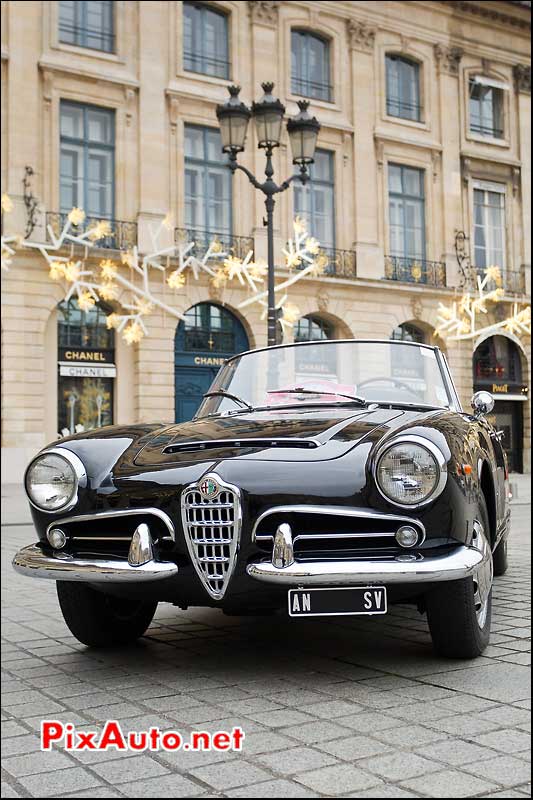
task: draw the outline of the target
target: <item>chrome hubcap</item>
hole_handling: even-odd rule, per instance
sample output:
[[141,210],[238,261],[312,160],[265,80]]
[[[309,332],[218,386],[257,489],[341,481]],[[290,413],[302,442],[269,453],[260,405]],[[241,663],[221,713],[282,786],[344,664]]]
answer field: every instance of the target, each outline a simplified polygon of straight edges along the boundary
[[474,602],[477,620],[479,627],[483,628],[486,622],[489,600],[493,579],[493,562],[490,544],[486,536],[482,523],[476,520],[474,524],[473,546],[482,553],[483,558],[473,577],[474,591]]

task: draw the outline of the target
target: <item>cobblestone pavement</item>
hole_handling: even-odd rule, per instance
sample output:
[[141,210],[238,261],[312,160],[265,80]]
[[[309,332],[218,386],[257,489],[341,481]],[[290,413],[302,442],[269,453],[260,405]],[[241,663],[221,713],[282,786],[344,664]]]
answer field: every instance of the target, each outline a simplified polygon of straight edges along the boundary
[[[162,604],[146,636],[134,647],[103,652],[87,650],[71,637],[60,616],[53,582],[27,580],[11,571],[10,560],[17,547],[35,540],[22,499],[8,490],[2,539],[3,631],[2,797],[132,797],[523,797],[530,796],[529,549],[531,530],[528,497],[513,505],[513,533],[509,574],[496,581],[491,645],[482,658],[470,661],[447,661],[433,656],[425,618],[408,607],[396,607],[385,618],[290,622],[282,618],[230,618],[214,610],[195,609],[185,612]],[[91,729],[107,718],[119,719],[125,730],[159,725],[161,729],[218,731],[240,724],[247,733],[243,753],[185,753],[140,755],[40,752],[37,734],[42,717],[55,718]]]

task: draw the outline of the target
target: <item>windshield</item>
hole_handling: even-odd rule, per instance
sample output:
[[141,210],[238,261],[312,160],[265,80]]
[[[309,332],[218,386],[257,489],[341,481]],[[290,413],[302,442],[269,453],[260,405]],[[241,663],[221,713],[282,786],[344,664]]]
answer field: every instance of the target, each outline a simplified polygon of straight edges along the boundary
[[368,402],[407,404],[437,407],[450,407],[451,399],[434,350],[427,347],[396,342],[356,342],[331,341],[295,345],[254,351],[231,360],[220,371],[210,391],[218,394],[205,399],[196,416],[241,410],[244,404],[255,408],[360,403],[361,398]]

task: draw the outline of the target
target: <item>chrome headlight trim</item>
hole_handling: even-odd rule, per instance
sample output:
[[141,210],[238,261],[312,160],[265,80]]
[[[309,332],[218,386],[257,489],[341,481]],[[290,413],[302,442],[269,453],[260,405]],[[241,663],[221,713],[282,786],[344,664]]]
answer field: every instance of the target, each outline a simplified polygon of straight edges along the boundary
[[[437,498],[443,491],[446,485],[448,476],[447,463],[446,459],[439,447],[430,440],[418,435],[401,435],[389,441],[380,448],[375,458],[372,473],[378,491],[387,502],[404,509],[415,509],[423,507],[427,505]],[[438,479],[431,493],[423,500],[413,504],[402,503],[392,498],[384,492],[381,486],[379,478],[379,467],[382,459],[390,449],[404,443],[417,445],[426,450],[435,460],[438,472]]]
[[[88,482],[86,469],[80,458],[74,452],[62,447],[52,447],[41,452],[31,460],[24,474],[24,486],[26,495],[31,506],[43,513],[50,514],[62,513],[70,510],[75,507],[78,501],[78,492],[79,488],[86,488]],[[55,455],[64,459],[73,468],[76,480],[75,489],[70,499],[63,506],[53,509],[47,509],[36,504],[32,499],[28,490],[27,476],[31,468],[35,462],[48,455]]]

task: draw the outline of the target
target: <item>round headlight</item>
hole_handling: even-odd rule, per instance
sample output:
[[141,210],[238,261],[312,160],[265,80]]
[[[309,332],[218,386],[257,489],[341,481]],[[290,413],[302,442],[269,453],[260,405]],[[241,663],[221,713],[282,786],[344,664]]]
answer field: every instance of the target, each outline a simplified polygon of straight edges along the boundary
[[378,485],[383,495],[393,503],[404,506],[416,506],[427,502],[443,489],[446,481],[446,467],[444,457],[432,443],[422,444],[418,442],[408,440],[394,443],[385,450],[378,460],[376,475]]
[[71,504],[77,494],[79,470],[76,470],[71,454],[67,456],[55,451],[44,453],[36,457],[27,470],[25,481],[26,489],[30,501],[39,509],[50,512],[60,510]]

